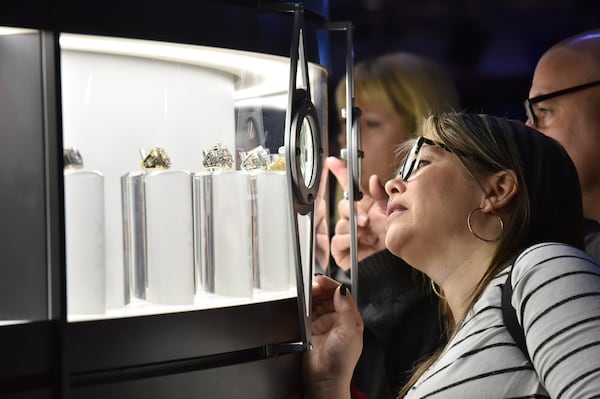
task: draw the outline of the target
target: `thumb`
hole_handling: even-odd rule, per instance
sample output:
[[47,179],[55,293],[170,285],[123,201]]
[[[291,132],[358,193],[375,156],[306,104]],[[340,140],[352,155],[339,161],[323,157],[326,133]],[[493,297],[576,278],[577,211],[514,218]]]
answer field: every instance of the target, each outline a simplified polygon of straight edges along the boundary
[[[347,337],[353,337],[353,340],[361,341],[364,328],[364,324],[356,303],[352,297],[349,289],[346,283],[337,288],[338,291],[334,297],[334,307],[337,314],[341,316],[339,320],[340,325],[346,332]],[[359,347],[357,358],[360,353],[360,345]]]
[[337,292],[338,291],[334,297],[334,307],[337,312],[353,312],[359,314],[358,309],[355,302],[352,297],[350,289],[347,284],[342,284],[337,288]]

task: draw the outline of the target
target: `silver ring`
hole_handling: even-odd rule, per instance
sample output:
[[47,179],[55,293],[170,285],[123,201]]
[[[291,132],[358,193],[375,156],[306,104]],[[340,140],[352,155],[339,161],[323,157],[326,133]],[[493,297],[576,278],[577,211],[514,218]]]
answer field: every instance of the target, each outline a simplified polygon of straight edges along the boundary
[[231,154],[227,148],[220,143],[218,143],[208,150],[203,150],[202,152],[204,156],[203,165],[206,168],[213,171],[218,169],[225,170],[231,169],[233,165],[233,158]]
[[83,160],[79,150],[75,147],[65,147],[63,151],[64,169],[79,169],[83,168]]
[[348,194],[347,190],[346,192],[345,190],[343,193],[343,197],[346,201],[347,200],[349,199]]

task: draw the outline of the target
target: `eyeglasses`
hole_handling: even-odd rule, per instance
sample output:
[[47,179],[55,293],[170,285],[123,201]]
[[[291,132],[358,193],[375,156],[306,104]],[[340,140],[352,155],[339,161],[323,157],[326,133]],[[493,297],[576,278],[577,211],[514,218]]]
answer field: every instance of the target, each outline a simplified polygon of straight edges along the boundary
[[575,86],[557,91],[550,93],[526,99],[524,103],[526,114],[528,119],[534,127],[537,126],[538,118],[534,111],[533,104],[534,104],[553,98],[574,92],[594,87],[600,85],[600,81],[594,81],[584,84]]
[[414,144],[404,160],[404,161],[399,171],[399,176],[403,181],[407,181],[417,169],[415,167],[417,166],[420,159],[421,149],[424,144],[431,145],[452,153],[453,151],[448,148],[445,144],[421,136],[416,139]]

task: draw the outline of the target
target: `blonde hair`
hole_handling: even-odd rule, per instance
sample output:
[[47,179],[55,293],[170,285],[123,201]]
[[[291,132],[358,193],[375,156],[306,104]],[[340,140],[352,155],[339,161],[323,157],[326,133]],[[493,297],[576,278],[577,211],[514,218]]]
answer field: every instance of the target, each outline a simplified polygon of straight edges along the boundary
[[[405,118],[407,127],[414,138],[419,128],[421,121],[431,114],[435,115],[445,112],[458,110],[459,104],[459,97],[454,83],[446,72],[441,66],[426,58],[413,54],[402,52],[398,52],[359,62],[354,68],[354,82],[355,98],[361,98],[365,97],[377,99],[391,110]],[[336,89],[335,97],[338,111],[346,106],[346,87],[344,78],[339,83]]]

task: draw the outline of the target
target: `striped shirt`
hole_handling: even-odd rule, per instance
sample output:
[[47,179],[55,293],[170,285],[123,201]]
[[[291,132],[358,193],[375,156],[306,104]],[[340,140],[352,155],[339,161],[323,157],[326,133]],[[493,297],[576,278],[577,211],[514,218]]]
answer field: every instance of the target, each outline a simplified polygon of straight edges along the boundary
[[515,261],[511,278],[513,286],[512,303],[516,310],[518,320],[525,332],[528,351],[533,361],[520,351],[503,323],[501,307],[501,295],[510,267],[506,268],[493,279],[469,312],[460,328],[447,345],[439,359],[422,376],[405,397],[411,399],[424,398],[600,398],[600,265],[584,252],[564,244],[544,243],[527,248]]

